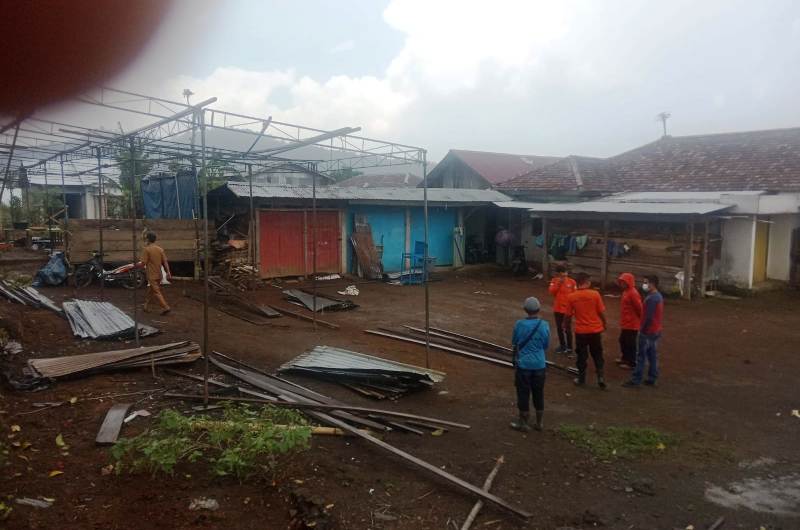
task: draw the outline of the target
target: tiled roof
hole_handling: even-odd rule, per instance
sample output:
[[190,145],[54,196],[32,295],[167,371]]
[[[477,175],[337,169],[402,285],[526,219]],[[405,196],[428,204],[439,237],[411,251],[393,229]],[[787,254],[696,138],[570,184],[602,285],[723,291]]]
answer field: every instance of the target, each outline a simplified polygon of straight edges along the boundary
[[[583,157],[569,157],[501,184],[497,188],[508,191],[572,191],[576,190],[617,192],[622,191],[734,191],[756,190],[777,191],[800,191],[800,128],[757,131],[664,138],[608,159],[595,159]],[[581,176],[584,185],[579,189],[576,174]]]
[[607,159],[576,156],[569,156],[520,176],[499,184],[497,188],[503,190],[567,191],[614,191],[613,170]]
[[738,190],[800,191],[800,128],[793,128],[698,136],[668,137],[608,159],[615,167],[620,191],[693,191]]
[[477,151],[463,150],[450,150],[450,153],[462,160],[491,184],[497,184],[526,173],[537,168],[550,164],[558,160],[558,157],[513,154]]

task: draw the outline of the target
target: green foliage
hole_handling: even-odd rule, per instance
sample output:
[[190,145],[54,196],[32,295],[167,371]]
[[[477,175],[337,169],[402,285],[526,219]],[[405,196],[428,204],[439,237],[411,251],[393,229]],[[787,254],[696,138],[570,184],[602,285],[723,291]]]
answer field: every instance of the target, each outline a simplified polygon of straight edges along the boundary
[[335,182],[339,182],[347,179],[353,177],[363,174],[363,172],[356,170],[352,168],[341,168],[327,173],[328,176],[334,179]]
[[22,221],[23,217],[23,208],[22,199],[17,196],[12,196],[9,200],[9,207],[10,215],[12,222],[18,222]]
[[603,459],[633,457],[663,451],[678,442],[676,437],[650,428],[612,427],[602,429],[591,426],[581,426],[564,424],[559,427],[559,433],[575,445],[590,451],[597,457]]
[[222,419],[213,419],[205,415],[186,416],[172,409],[163,410],[157,417],[152,428],[135,437],[121,439],[111,450],[117,472],[127,471],[132,472],[147,471],[155,475],[159,473],[172,474],[176,466],[185,462],[205,462],[213,473],[220,476],[233,475],[241,479],[260,469],[270,470],[275,468],[279,456],[307,449],[312,431],[303,416],[293,410],[270,407],[254,410],[248,407],[225,404]]
[[134,143],[133,151],[128,147],[121,147],[114,156],[116,163],[120,172],[119,177],[120,196],[108,196],[108,208],[110,217],[131,218],[130,201],[133,192],[135,213],[137,218],[142,216],[143,206],[141,195],[141,180],[150,173],[154,165],[154,161],[150,160],[148,154],[144,152],[142,146]]

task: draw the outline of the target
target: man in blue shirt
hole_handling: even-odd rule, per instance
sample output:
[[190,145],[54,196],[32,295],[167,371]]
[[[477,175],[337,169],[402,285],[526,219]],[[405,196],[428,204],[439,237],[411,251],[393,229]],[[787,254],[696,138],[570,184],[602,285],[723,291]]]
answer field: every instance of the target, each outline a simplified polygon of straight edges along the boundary
[[513,362],[515,370],[515,384],[517,392],[517,400],[519,412],[519,419],[511,423],[511,428],[528,433],[531,429],[529,422],[529,406],[532,399],[536,413],[535,429],[541,431],[543,427],[544,397],[544,389],[546,370],[546,361],[545,352],[549,346],[550,331],[548,323],[537,316],[540,310],[540,303],[536,297],[530,297],[525,300],[523,308],[527,314],[527,318],[517,321],[514,328],[512,337],[513,353]]

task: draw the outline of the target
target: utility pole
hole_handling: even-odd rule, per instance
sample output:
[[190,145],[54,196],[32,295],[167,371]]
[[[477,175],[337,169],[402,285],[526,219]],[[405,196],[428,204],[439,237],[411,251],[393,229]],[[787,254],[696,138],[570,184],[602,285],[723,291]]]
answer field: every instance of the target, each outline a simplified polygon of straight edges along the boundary
[[665,111],[660,113],[656,116],[657,120],[661,121],[662,123],[663,135],[662,137],[666,137],[668,136],[667,131],[667,121],[671,116],[670,112]]

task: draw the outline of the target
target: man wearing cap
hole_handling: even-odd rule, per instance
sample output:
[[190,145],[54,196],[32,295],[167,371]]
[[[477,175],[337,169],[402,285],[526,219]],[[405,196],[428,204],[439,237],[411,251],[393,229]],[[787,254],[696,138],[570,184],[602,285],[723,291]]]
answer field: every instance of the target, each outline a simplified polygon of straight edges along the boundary
[[515,381],[519,419],[510,423],[512,428],[524,432],[529,432],[531,428],[529,421],[530,402],[533,401],[536,417],[535,429],[540,432],[543,427],[544,397],[544,388],[546,372],[546,358],[545,353],[549,345],[550,332],[548,323],[538,317],[540,309],[540,301],[534,297],[530,297],[525,300],[523,308],[527,315],[525,319],[518,320],[514,327],[512,339],[513,351],[513,362],[515,370]]
[[566,326],[570,325],[571,321],[574,317],[575,323],[575,340],[577,357],[576,364],[578,375],[574,382],[576,386],[584,386],[586,381],[586,372],[588,358],[591,354],[595,367],[598,385],[602,390],[607,388],[604,378],[604,364],[602,336],[607,327],[604,304],[598,291],[592,289],[589,275],[583,272],[576,274],[577,291],[568,296],[568,309]]

